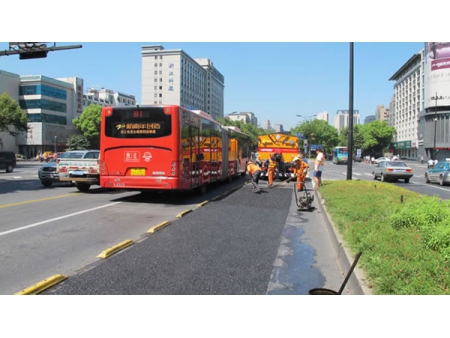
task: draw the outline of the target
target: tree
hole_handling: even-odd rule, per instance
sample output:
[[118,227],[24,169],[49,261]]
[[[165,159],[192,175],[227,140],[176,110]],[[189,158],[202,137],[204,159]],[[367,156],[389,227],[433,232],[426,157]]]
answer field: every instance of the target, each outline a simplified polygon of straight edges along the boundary
[[[361,149],[361,150],[363,154],[365,150],[364,147],[364,136],[361,129],[361,125],[354,125],[353,128],[353,150],[356,155],[356,149]],[[348,129],[349,128],[345,127],[340,130],[339,137],[339,145],[342,146],[348,146]]]
[[[18,134],[18,131],[27,132],[29,128],[28,125],[29,120],[27,114],[20,107],[18,103],[14,100],[6,93],[2,93],[0,96],[0,131],[4,131],[9,132],[10,135],[15,136]],[[15,130],[10,130],[11,126],[15,127]]]
[[323,146],[325,152],[331,151],[331,149],[338,145],[339,141],[339,137],[337,129],[325,121],[323,120],[316,119],[302,122],[300,125],[292,129],[290,134],[295,135],[297,132],[305,136],[308,141],[309,145],[314,144],[319,144]]
[[87,138],[83,135],[75,135],[71,137],[68,142],[68,149],[66,150],[86,150],[91,148],[90,143]]
[[100,145],[100,136],[101,114],[102,106],[96,105],[91,104],[84,110],[80,117],[72,120],[72,122],[77,130],[88,140],[93,149],[99,149]]
[[370,123],[361,126],[361,130],[363,137],[364,142],[362,149],[364,149],[364,153],[369,154],[375,156],[379,156],[383,155],[384,150],[388,149],[389,146],[393,139],[396,129],[388,125],[386,121],[379,121],[377,120]]

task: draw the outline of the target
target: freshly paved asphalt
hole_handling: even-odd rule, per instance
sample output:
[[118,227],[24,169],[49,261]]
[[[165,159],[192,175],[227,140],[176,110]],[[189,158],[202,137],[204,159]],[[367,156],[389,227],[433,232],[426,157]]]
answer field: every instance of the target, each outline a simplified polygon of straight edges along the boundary
[[[100,260],[40,294],[45,295],[307,295],[312,288],[326,288],[338,291],[342,284],[351,259],[342,247],[341,240],[334,234],[330,221],[320,203],[320,195],[316,194],[313,211],[299,211],[294,196],[292,183],[280,183],[269,189],[265,182],[261,182],[262,189],[261,193],[253,193],[249,183],[215,201],[211,201],[137,243],[105,259]],[[359,285],[358,277],[355,273],[342,294],[365,294]],[[312,188],[310,181],[307,188]]]

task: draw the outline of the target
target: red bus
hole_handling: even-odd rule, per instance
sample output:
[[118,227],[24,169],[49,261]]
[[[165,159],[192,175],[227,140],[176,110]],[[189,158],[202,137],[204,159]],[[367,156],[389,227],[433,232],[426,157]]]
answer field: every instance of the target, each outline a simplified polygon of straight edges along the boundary
[[204,193],[208,184],[219,181],[229,180],[238,175],[245,175],[245,166],[250,156],[250,137],[234,127],[222,126],[205,112],[190,110],[177,105],[149,105],[132,107],[102,107],[100,146],[100,186],[107,188],[138,190],[186,190],[199,189]]

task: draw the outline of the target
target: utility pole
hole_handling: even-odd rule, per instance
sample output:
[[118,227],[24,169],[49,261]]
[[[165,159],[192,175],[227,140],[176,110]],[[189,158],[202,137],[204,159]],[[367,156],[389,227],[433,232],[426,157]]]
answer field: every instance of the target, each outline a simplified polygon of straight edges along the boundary
[[350,42],[350,65],[349,88],[349,112],[348,135],[348,151],[347,172],[347,180],[352,180],[352,173],[353,151],[353,42]]

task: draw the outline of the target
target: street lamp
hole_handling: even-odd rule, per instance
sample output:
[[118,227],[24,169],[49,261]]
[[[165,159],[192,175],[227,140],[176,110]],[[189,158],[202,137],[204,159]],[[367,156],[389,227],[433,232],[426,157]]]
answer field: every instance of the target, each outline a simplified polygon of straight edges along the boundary
[[56,153],[56,145],[57,137],[55,134],[54,139],[54,153]]
[[436,96],[431,97],[432,100],[435,100],[435,105],[434,124],[434,138],[433,153],[433,157],[432,155],[433,160],[436,160],[436,140],[437,132],[436,128],[437,124],[437,100],[442,99],[443,99],[443,96],[437,96],[437,92],[436,91]]

